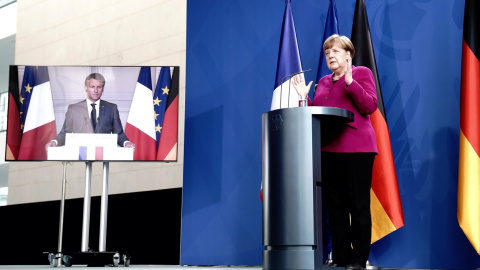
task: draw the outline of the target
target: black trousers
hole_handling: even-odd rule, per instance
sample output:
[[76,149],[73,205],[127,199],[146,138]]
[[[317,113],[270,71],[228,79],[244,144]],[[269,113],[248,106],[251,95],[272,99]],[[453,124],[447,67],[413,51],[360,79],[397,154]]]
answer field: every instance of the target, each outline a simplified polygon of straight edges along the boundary
[[322,179],[323,195],[329,215],[329,225],[331,230],[332,240],[332,249],[333,261],[340,266],[344,266],[351,263],[359,263],[365,267],[370,251],[372,220],[371,222],[370,201],[370,192],[372,180],[372,169],[376,153],[340,153],[322,152]]

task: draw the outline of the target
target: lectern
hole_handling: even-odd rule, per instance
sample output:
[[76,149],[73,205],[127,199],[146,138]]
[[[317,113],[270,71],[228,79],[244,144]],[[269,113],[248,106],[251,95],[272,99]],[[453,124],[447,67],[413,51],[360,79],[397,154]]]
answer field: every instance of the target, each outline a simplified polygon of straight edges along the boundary
[[[64,160],[63,165],[64,165],[61,202],[59,232],[58,249],[56,253],[49,253],[49,258],[51,266],[56,267],[63,264],[68,267],[72,266],[74,260],[77,263],[85,262],[90,266],[103,266],[109,262],[113,262],[113,266],[118,266],[122,255],[116,251],[107,253],[106,249],[108,198],[108,186],[109,164],[108,160],[133,160],[134,150],[131,148],[117,147],[117,134],[79,133],[67,133],[64,147],[48,147],[47,152],[48,160]],[[86,170],[82,230],[81,252],[66,252],[62,251],[63,223],[65,198],[66,178],[66,164],[67,160],[82,160],[86,161]],[[92,251],[89,247],[90,214],[91,204],[91,192],[92,162],[98,160],[105,160],[103,163],[103,175],[101,201],[101,209],[99,239],[99,247],[98,251]],[[130,263],[129,255],[123,254],[123,261],[127,267]]]
[[262,115],[262,149],[263,213],[263,243],[265,247],[263,254],[263,269],[287,270],[308,269],[323,269],[323,264],[321,198],[321,137],[342,124],[353,120],[353,113],[347,110],[332,107],[310,106],[273,110]]

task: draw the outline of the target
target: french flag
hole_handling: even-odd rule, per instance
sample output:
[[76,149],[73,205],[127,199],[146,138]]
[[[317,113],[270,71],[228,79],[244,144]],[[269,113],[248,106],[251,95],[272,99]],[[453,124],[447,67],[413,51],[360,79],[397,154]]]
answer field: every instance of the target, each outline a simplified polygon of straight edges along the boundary
[[25,93],[24,102],[29,99],[28,108],[24,108],[27,113],[25,117],[22,140],[20,146],[19,155],[18,160],[47,160],[47,154],[44,146],[55,137],[56,133],[55,119],[53,105],[50,82],[49,80],[48,69],[46,66],[39,66],[37,72],[36,70],[34,88]]
[[151,72],[149,67],[141,67],[139,76],[134,93],[125,129],[125,133],[130,141],[135,144],[134,160],[156,160],[156,141],[155,126],[153,98]]
[[271,110],[283,108],[298,107],[299,103],[299,97],[296,91],[290,81],[291,77],[285,77],[293,74],[302,71],[302,66],[293,16],[290,4],[290,0],[287,0],[285,8],[278,57],[276,78],[275,81],[275,86],[272,99]]
[[[302,67],[296,32],[293,16],[290,4],[291,0],[287,0],[286,2],[282,26],[277,65],[275,84],[271,105],[271,110],[294,107],[298,107],[299,103],[299,97],[295,89],[291,84],[289,75],[302,71]],[[260,200],[263,201],[263,189],[261,185],[260,194]],[[305,76],[302,73],[301,76]]]

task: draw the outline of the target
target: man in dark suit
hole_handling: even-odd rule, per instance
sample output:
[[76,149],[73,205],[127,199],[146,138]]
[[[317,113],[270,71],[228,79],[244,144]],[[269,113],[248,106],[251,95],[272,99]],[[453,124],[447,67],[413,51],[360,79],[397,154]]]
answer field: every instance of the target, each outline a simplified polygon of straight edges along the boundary
[[66,133],[104,133],[108,134],[112,133],[118,135],[118,145],[124,147],[135,148],[135,144],[129,141],[127,137],[124,133],[116,104],[105,101],[100,99],[104,91],[105,81],[104,77],[98,73],[92,73],[85,78],[85,90],[87,94],[87,99],[74,104],[69,105],[65,116],[65,120],[62,129],[56,137],[45,146],[50,147],[61,146],[65,144],[65,137]]

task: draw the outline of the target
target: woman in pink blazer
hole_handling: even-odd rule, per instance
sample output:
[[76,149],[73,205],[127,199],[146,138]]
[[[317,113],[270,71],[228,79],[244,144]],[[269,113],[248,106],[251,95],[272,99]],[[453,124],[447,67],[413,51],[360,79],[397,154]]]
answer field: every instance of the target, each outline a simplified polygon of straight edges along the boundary
[[[332,72],[319,80],[313,100],[308,99],[308,105],[313,106],[326,106],[346,109],[354,113],[354,121],[330,130],[326,139],[322,140],[322,178],[323,194],[329,214],[329,223],[332,235],[332,249],[333,261],[336,266],[348,269],[365,269],[370,250],[371,232],[370,193],[373,163],[378,152],[376,142],[375,133],[370,121],[370,116],[377,108],[377,101],[375,85],[372,73],[369,68],[352,66],[351,60],[354,56],[355,50],[351,41],[345,36],[333,35],[325,41],[323,47],[326,57],[327,65]],[[293,78],[293,85],[303,100],[308,96],[312,82],[306,86],[302,75],[298,75]]]

